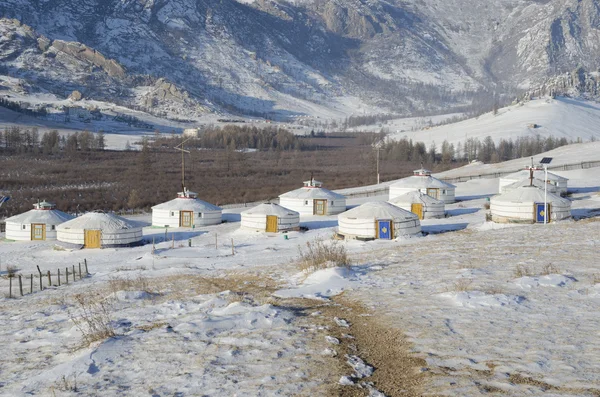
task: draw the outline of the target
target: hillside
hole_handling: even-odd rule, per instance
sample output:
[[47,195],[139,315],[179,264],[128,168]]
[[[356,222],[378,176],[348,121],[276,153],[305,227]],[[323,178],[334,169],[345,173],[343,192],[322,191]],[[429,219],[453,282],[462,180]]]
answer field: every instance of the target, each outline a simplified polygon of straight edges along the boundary
[[520,91],[543,84],[548,78],[581,67],[594,72],[600,65],[597,22],[600,15],[598,0],[552,0],[548,1],[504,0],[474,4],[469,0],[395,0],[383,3],[360,0],[252,1],[218,0],[59,1],[6,0],[0,3],[0,74],[17,79],[4,87],[3,92],[50,93],[64,99],[76,89],[85,97],[137,108],[159,115],[196,119],[204,114],[219,112],[284,119],[300,115],[334,118],[352,114],[391,112],[404,115],[440,112],[467,106],[489,106],[498,98],[510,98]]

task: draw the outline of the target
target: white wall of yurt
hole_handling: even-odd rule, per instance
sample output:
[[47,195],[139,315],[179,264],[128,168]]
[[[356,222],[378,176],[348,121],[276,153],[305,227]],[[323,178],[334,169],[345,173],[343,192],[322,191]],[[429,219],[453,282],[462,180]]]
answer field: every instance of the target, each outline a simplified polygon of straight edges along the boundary
[[57,240],[67,243],[81,245],[85,244],[86,231],[100,231],[101,247],[129,245],[139,243],[143,238],[142,226],[134,222],[110,213],[96,212],[90,212],[72,220],[64,223],[57,227]]
[[[490,201],[490,212],[492,221],[499,223],[537,223],[536,204],[543,204],[545,195],[543,190],[534,186],[524,186],[492,197]],[[571,201],[554,194],[546,193],[546,202],[550,204],[550,216],[546,219],[550,222],[571,218]]]
[[187,191],[178,193],[178,197],[172,200],[156,205],[152,207],[152,226],[177,228],[182,227],[180,223],[182,210],[192,214],[192,221],[190,225],[185,227],[193,227],[214,225],[222,223],[222,209],[217,206],[199,199],[195,193]]
[[299,213],[274,203],[264,203],[245,211],[241,212],[241,220],[240,227],[246,230],[263,231],[267,231],[267,221],[269,217],[273,216],[277,218],[277,228],[276,232],[295,230],[299,229]]
[[283,194],[279,196],[279,204],[294,211],[298,212],[302,215],[320,215],[315,213],[315,205],[319,202],[325,202],[325,212],[321,215],[335,215],[346,211],[346,197],[322,187],[322,183],[317,181],[312,180],[310,181],[305,181],[303,187]]
[[56,227],[61,224],[74,218],[74,217],[61,211],[55,209],[54,204],[43,202],[34,204],[34,209],[18,215],[5,219],[6,231],[5,237],[10,240],[21,241],[32,241],[33,228],[43,224],[45,240],[55,240],[57,237]]
[[445,218],[445,203],[441,200],[436,199],[419,191],[412,191],[396,197],[388,202],[405,210],[413,212],[414,205],[421,205],[423,219],[428,219]]
[[386,202],[369,202],[338,215],[338,233],[348,239],[373,239],[377,238],[377,222],[381,220],[390,220],[393,224],[393,238],[416,235],[420,234],[421,230],[421,225],[417,215]]

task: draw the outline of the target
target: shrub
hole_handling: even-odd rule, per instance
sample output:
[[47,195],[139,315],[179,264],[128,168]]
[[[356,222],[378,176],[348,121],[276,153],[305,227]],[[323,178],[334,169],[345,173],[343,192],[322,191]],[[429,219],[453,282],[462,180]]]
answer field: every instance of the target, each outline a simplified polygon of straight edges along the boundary
[[541,275],[559,274],[561,273],[560,268],[559,268],[551,263],[548,263],[542,267]]
[[350,263],[345,246],[338,241],[334,240],[327,241],[317,238],[312,241],[307,242],[305,247],[299,247],[299,268],[303,271],[310,272],[331,267],[337,267],[341,266],[345,267],[349,267]]
[[518,265],[514,268],[513,274],[515,278],[520,278],[526,276],[533,276],[534,272],[531,268],[524,265]]
[[7,265],[6,271],[9,278],[11,278],[15,277],[17,270],[18,270],[16,266],[12,265]]
[[459,279],[453,283],[453,287],[452,290],[456,292],[462,292],[469,291],[471,285],[473,281],[472,279],[462,278]]
[[75,298],[80,314],[76,316],[69,312],[72,321],[82,334],[84,340],[88,345],[96,341],[103,340],[114,337],[116,333],[111,321],[111,315],[113,311],[113,301],[108,299],[103,298],[97,294],[76,294]]

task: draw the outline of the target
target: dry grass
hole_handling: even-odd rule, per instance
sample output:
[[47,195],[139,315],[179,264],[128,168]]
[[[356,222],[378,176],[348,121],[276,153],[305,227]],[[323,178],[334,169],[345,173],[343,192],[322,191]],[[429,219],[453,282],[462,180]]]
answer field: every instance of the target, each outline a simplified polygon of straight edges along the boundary
[[78,314],[69,313],[70,318],[82,334],[85,344],[89,345],[95,342],[110,338],[116,335],[114,327],[111,320],[112,314],[114,311],[114,305],[112,300],[103,297],[97,293],[92,292],[85,294],[76,294],[74,297],[78,310]]
[[136,276],[138,277],[132,278],[127,277],[123,278],[110,278],[108,283],[109,289],[111,293],[115,293],[119,291],[143,291],[149,293],[153,293],[155,292],[151,285],[151,280],[141,275]]
[[12,265],[7,265],[6,269],[7,275],[8,278],[12,278],[15,277],[18,270],[18,269],[16,266]]
[[336,240],[327,241],[317,238],[312,241],[307,242],[305,247],[299,247],[299,261],[298,265],[299,269],[305,272],[311,272],[332,267],[350,267],[350,261],[345,246],[340,242]]
[[465,292],[471,290],[471,288],[473,281],[472,279],[464,278],[460,278],[453,283],[450,289],[451,291],[458,292]]
[[540,274],[543,275],[557,274],[561,274],[561,272],[560,268],[556,266],[551,263],[549,263],[543,266]]
[[600,284],[600,273],[596,273],[592,275],[592,283],[593,285]]
[[520,264],[515,267],[515,268],[513,272],[513,277],[515,278],[519,278],[527,276],[532,276],[536,275],[534,269],[530,267],[525,265]]

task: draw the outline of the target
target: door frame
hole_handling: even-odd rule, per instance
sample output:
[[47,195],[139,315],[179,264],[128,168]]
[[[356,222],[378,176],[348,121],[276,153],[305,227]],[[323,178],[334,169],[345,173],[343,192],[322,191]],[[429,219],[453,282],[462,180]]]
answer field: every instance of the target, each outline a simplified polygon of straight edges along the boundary
[[[439,200],[440,199],[439,194],[440,196],[440,189],[438,188],[426,188],[426,194],[430,196]],[[432,191],[435,192],[435,195],[432,195],[428,192]]]
[[[179,211],[179,227],[192,227],[194,223],[194,212],[192,211],[186,211],[183,210]],[[183,218],[184,220],[184,214],[190,214],[190,224],[188,225],[184,225]]]
[[375,221],[376,233],[376,239],[385,239],[380,237],[380,232],[379,234],[381,222],[388,222],[389,226],[389,234],[390,238],[388,239],[386,237],[385,240],[392,240],[394,238],[393,221],[394,220],[388,219],[378,219]]
[[[411,212],[415,214],[419,217],[420,220],[424,219],[423,203],[411,203]],[[415,208],[419,208],[419,212],[415,212]]]
[[[266,227],[265,231],[274,233],[278,232],[278,217],[275,215],[267,215],[266,218]],[[269,227],[269,222],[271,219],[272,221],[274,217],[275,226],[275,230],[270,230]]]
[[[544,203],[536,203],[538,202],[534,203],[534,222],[537,223],[544,223],[544,216],[540,214],[542,212],[538,212],[540,208],[544,211]],[[546,222],[549,223],[551,222],[551,203],[547,201],[546,206],[547,215],[546,218]],[[540,217],[537,216],[540,215]]]
[[[327,213],[327,204],[328,200],[326,199],[314,199],[313,202],[313,215],[326,215]],[[318,213],[317,210],[317,205],[318,202],[323,204],[323,211],[322,213]]]
[[[101,248],[102,246],[102,231],[99,229],[84,229],[84,248]],[[92,232],[97,235],[97,245],[89,245],[88,242],[88,233],[92,234]]]
[[[42,241],[46,240],[46,224],[40,223],[33,223],[30,225],[31,231],[31,240],[34,241]],[[37,226],[41,226],[42,228],[42,237],[43,238],[39,239],[34,238],[35,232],[35,227]]]

